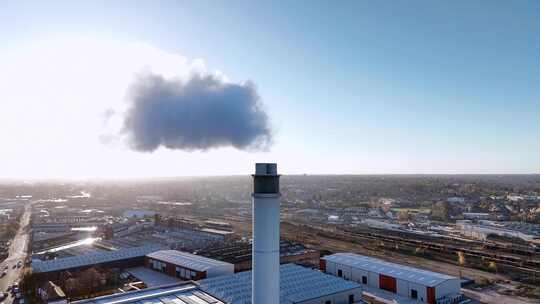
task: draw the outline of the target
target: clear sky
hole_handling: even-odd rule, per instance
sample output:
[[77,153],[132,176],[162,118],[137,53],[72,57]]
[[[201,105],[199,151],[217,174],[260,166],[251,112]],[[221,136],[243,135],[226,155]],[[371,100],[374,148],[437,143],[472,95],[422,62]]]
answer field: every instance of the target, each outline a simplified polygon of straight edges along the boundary
[[[249,174],[255,161],[276,161],[282,173],[382,174],[387,173],[540,173],[540,1],[404,1],[390,1],[116,1],[2,1],[0,5],[0,178],[111,178],[200,175]],[[121,143],[105,144],[99,139],[120,123],[103,118],[109,108],[119,115],[124,111],[126,90],[135,75],[148,70],[169,77],[180,77],[193,70],[220,75],[234,83],[254,82],[274,129],[274,145],[266,152],[244,151],[228,148],[189,152],[161,148],[153,153],[134,152]]]

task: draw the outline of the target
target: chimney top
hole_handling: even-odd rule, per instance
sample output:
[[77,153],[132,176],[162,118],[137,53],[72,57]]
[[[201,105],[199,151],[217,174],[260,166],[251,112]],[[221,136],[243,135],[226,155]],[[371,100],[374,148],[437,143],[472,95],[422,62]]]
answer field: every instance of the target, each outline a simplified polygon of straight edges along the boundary
[[277,176],[277,164],[275,163],[256,163],[255,168],[255,176]]
[[279,177],[280,177],[277,173],[277,164],[273,163],[256,163],[255,170],[255,174],[251,176],[253,176],[253,195],[266,194],[279,194]]

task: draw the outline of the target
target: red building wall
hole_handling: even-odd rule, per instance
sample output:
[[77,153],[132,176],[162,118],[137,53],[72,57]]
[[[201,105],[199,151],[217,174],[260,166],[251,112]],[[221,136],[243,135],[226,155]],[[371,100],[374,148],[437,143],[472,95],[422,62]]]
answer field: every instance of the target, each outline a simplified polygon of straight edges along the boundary
[[322,259],[320,259],[319,263],[319,267],[321,271],[326,272],[326,260]]
[[379,275],[379,288],[385,290],[395,293],[397,292],[397,283],[396,278],[393,277],[380,274]]
[[431,304],[435,304],[436,303],[435,288],[433,287],[427,287],[427,303]]

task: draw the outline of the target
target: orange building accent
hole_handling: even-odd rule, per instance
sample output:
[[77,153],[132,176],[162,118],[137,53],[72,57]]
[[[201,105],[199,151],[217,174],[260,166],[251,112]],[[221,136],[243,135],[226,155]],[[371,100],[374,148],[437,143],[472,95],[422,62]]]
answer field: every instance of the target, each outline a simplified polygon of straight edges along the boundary
[[433,287],[427,287],[427,303],[430,304],[435,304],[436,302],[435,292],[435,288]]
[[379,288],[381,289],[395,293],[397,292],[397,285],[396,278],[390,276],[382,275],[384,274],[379,274]]
[[326,272],[326,260],[322,259],[320,259],[319,266],[321,271]]

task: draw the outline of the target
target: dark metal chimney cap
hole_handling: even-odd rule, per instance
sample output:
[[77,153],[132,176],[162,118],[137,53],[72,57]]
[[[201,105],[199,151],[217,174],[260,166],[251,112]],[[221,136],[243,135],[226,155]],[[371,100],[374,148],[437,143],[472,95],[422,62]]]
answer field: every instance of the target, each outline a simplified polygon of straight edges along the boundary
[[255,172],[254,176],[278,176],[277,171],[277,164],[275,163],[256,163],[255,166]]

